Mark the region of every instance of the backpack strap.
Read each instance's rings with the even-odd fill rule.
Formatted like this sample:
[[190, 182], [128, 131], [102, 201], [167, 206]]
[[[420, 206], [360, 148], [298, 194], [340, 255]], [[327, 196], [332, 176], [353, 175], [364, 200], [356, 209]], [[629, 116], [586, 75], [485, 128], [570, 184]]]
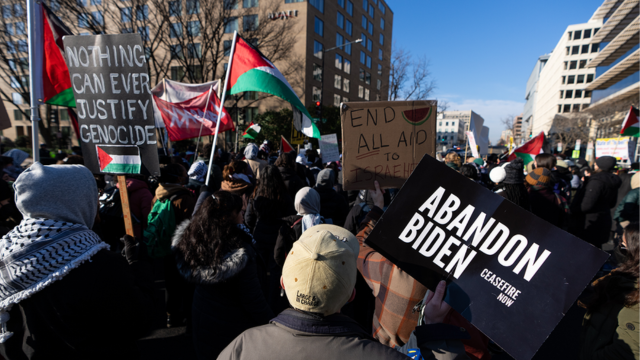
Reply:
[[295, 221], [291, 226], [292, 229], [295, 225], [296, 225], [301, 222], [303, 218], [301, 216], [301, 218]]

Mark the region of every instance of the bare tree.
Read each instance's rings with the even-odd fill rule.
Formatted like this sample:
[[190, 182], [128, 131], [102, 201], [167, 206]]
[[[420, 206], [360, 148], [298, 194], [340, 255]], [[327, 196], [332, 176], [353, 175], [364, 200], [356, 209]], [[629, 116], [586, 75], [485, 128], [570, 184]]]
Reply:
[[[510, 136], [514, 138], [514, 142], [515, 140], [516, 128], [516, 115], [510, 114], [502, 118], [501, 120], [504, 130], [506, 130], [510, 132]], [[503, 139], [508, 143], [509, 143], [509, 139]]]
[[560, 142], [562, 143], [561, 152], [568, 148], [572, 148], [575, 144], [576, 140], [585, 140], [589, 138], [589, 128], [588, 124], [590, 119], [590, 115], [582, 112], [563, 115], [556, 114], [554, 118], [552, 126], [548, 133], [551, 139], [555, 140], [556, 143]]
[[639, 100], [636, 96], [632, 96], [625, 99], [600, 105], [593, 108], [588, 108], [581, 113], [583, 113], [591, 117], [591, 127], [596, 129], [596, 137], [600, 138], [616, 136], [620, 133], [622, 123], [631, 106], [638, 107]]
[[432, 75], [429, 68], [430, 66], [429, 61], [425, 56], [414, 59], [409, 51], [393, 44], [390, 64], [389, 69], [389, 81], [388, 88], [389, 100], [393, 101], [398, 100], [423, 100], [428, 98], [436, 88], [435, 80], [432, 79]]
[[448, 101], [444, 100], [440, 100], [436, 99], [438, 108], [438, 112], [437, 110], [438, 115], [442, 114], [448, 110], [450, 106]]

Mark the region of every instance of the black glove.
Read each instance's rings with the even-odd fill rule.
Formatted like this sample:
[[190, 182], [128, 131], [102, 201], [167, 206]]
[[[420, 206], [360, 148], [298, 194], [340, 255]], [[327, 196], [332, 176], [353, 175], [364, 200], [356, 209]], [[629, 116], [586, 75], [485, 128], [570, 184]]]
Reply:
[[129, 235], [126, 235], [120, 239], [124, 244], [124, 250], [123, 248], [124, 255], [127, 261], [131, 264], [138, 260], [139, 250], [138, 241], [133, 237]]

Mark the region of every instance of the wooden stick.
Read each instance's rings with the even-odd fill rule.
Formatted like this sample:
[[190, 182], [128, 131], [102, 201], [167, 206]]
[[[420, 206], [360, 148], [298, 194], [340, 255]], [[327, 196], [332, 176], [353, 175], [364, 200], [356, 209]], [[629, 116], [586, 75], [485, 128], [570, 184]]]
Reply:
[[125, 226], [126, 234], [131, 236], [135, 236], [134, 234], [131, 217], [129, 202], [128, 193], [126, 185], [126, 179], [125, 175], [117, 175], [121, 200], [122, 207]]

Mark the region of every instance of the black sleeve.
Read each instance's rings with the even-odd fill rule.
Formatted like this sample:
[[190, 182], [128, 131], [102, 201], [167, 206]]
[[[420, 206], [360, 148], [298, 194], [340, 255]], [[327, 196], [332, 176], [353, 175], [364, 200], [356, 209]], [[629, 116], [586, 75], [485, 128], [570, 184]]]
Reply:
[[278, 235], [274, 249], [274, 259], [277, 264], [282, 267], [284, 264], [287, 255], [296, 240], [295, 233], [291, 227], [291, 223], [284, 221], [279, 230]]
[[251, 258], [243, 271], [244, 274], [238, 278], [239, 288], [244, 290], [244, 293], [241, 298], [245, 304], [243, 307], [246, 311], [256, 323], [261, 325], [266, 324], [274, 317], [274, 315], [264, 295], [258, 276], [257, 267], [255, 258]]
[[245, 223], [252, 233], [255, 229], [258, 217], [256, 212], [255, 205], [255, 200], [251, 198], [248, 202], [244, 220], [245, 220]]
[[362, 212], [362, 208], [359, 204], [355, 204], [351, 209], [348, 214], [345, 220], [344, 228], [352, 233], [352, 234], [357, 235], [359, 228], [359, 220]]

